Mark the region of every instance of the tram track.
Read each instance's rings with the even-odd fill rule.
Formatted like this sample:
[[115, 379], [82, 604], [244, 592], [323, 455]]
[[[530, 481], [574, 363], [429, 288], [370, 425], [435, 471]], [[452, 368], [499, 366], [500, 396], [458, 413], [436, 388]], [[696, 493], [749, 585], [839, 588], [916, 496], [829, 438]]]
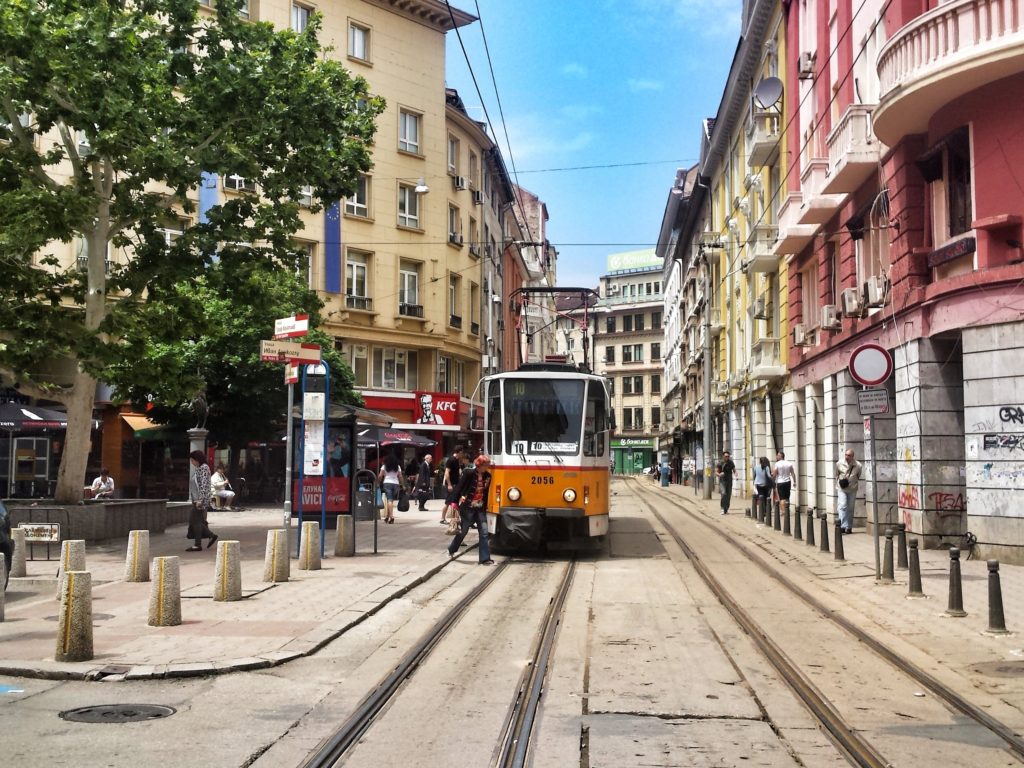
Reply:
[[[840, 709], [814, 683], [770, 636], [768, 629], [755, 619], [730, 592], [678, 530], [637, 488], [635, 480], [627, 484], [632, 494], [660, 523], [687, 557], [700, 578], [826, 731], [843, 754], [852, 764], [869, 768], [881, 768], [893, 765], [872, 742], [850, 724]], [[1024, 763], [1024, 741], [1009, 727], [980, 708], [848, 619], [832, 610], [821, 601], [764, 561], [754, 548], [731, 537], [708, 521], [705, 516], [688, 509], [684, 504], [673, 506], [743, 555], [745, 560], [784, 587], [793, 597], [849, 635], [898, 672], [933, 693], [951, 713], [964, 716], [1002, 742], [1006, 754], [1019, 763]]]
[[[318, 745], [301, 764], [301, 768], [326, 768], [344, 763], [347, 756], [399, 695], [403, 687], [467, 612], [503, 574], [515, 569], [516, 560], [502, 561], [480, 582], [446, 611], [404, 655], [391, 671], [363, 698], [344, 722]], [[492, 764], [501, 768], [524, 767], [529, 754], [530, 738], [536, 719], [548, 666], [566, 598], [570, 589], [575, 568], [575, 560], [569, 560], [554, 595], [547, 603], [533, 647], [531, 657], [518, 681], [494, 751], [496, 759]]]

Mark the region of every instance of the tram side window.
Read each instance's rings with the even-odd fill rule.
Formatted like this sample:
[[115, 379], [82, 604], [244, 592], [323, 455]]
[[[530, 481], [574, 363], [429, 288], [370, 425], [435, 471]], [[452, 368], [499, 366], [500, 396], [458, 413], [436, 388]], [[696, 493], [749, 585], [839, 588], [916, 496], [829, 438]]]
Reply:
[[487, 418], [487, 429], [486, 438], [487, 452], [493, 455], [502, 452], [501, 439], [502, 432], [501, 417], [501, 402], [500, 389], [498, 383], [492, 383], [485, 401], [488, 409]]
[[604, 456], [607, 432], [607, 425], [604, 396], [603, 390], [592, 381], [589, 386], [584, 425], [584, 454], [588, 456]]

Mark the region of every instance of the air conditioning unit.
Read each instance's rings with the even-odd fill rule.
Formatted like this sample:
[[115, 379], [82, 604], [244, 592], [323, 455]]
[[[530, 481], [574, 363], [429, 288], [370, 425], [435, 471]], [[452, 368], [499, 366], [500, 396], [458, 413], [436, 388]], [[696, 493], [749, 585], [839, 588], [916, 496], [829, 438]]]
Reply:
[[814, 70], [816, 55], [811, 52], [804, 52], [800, 54], [798, 64], [798, 77], [801, 79], [812, 79], [814, 76]]
[[462, 176], [454, 176], [453, 179], [454, 188], [457, 190], [466, 190], [468, 187], [468, 182], [466, 177]]
[[864, 294], [867, 307], [881, 307], [885, 305], [888, 292], [888, 281], [883, 275], [875, 275], [868, 278], [864, 285]]
[[720, 381], [716, 383], [716, 393], [721, 396], [728, 396], [730, 389], [728, 382]]
[[832, 304], [822, 306], [820, 316], [820, 327], [825, 330], [834, 331], [841, 330], [842, 325], [837, 305]]
[[804, 324], [795, 324], [793, 330], [794, 346], [801, 347], [808, 347], [812, 345], [812, 340]]
[[755, 299], [752, 305], [752, 314], [755, 319], [768, 319], [767, 304], [765, 297], [762, 296]]
[[842, 291], [841, 300], [843, 315], [850, 317], [857, 317], [861, 316], [863, 310], [860, 292], [855, 288], [847, 288]]
[[449, 233], [449, 242], [455, 245], [462, 246], [463, 242], [463, 236], [459, 233]]
[[674, 421], [675, 419], [675, 415], [673, 411], [670, 410], [666, 412], [665, 417], [667, 421]]
[[477, 244], [470, 244], [469, 249], [470, 253], [478, 258], [480, 255], [480, 246]]
[[620, 287], [618, 284], [610, 284], [607, 289], [607, 295], [616, 295], [619, 293]]
[[483, 202], [483, 192], [478, 190], [477, 191], [473, 191], [472, 196], [473, 203], [480, 206]]

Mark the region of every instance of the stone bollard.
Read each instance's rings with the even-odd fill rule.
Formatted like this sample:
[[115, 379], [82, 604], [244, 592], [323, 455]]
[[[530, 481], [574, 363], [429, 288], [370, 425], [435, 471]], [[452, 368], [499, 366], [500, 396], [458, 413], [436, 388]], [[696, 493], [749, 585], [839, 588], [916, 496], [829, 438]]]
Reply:
[[[794, 524], [793, 535], [794, 539], [799, 540], [803, 540], [802, 523], [802, 516], [798, 507], [793, 509], [793, 520]], [[787, 504], [787, 515], [789, 511], [789, 507]]]
[[56, 599], [60, 600], [63, 592], [63, 586], [64, 574], [70, 571], [85, 571], [86, 561], [85, 540], [66, 540], [62, 542], [61, 557], [58, 573]]
[[218, 542], [217, 549], [215, 570], [214, 601], [225, 602], [242, 600], [240, 558], [240, 542], [236, 540], [224, 540]]
[[967, 615], [963, 608], [963, 604], [960, 561], [960, 550], [954, 547], [949, 549], [950, 561], [948, 605], [946, 614], [953, 617], [963, 617]]
[[788, 505], [782, 515], [783, 520], [782, 529], [782, 533], [787, 536], [791, 534], [791, 528], [790, 513]]
[[149, 566], [150, 561], [149, 530], [131, 530], [129, 534], [128, 546], [124, 574], [124, 582], [148, 582], [150, 578]]
[[990, 634], [1008, 634], [1005, 624], [999, 572], [999, 560], [988, 560], [987, 564], [989, 575], [988, 582], [989, 604], [989, 623], [986, 632]]
[[814, 523], [815, 513], [813, 507], [809, 507], [807, 510], [807, 529], [806, 544], [810, 546], [815, 546]]
[[334, 555], [340, 557], [351, 557], [355, 556], [355, 533], [354, 516], [351, 514], [345, 514], [337, 516], [337, 533], [334, 551]]
[[922, 588], [918, 547], [919, 543], [917, 539], [912, 539], [908, 542], [909, 548], [909, 585], [908, 598], [921, 598], [925, 597]]
[[827, 513], [823, 510], [820, 514], [819, 518], [820, 520], [820, 552], [829, 553], [830, 551], [828, 532]]
[[276, 583], [287, 582], [290, 576], [290, 560], [288, 550], [288, 531], [284, 529], [276, 529], [267, 532], [267, 541], [265, 553], [265, 561], [263, 577], [263, 581]]
[[321, 570], [319, 522], [314, 521], [302, 523], [302, 542], [298, 565], [299, 570]]
[[25, 530], [21, 528], [13, 528], [11, 534], [13, 549], [12, 565], [10, 575], [12, 577], [27, 577]]
[[91, 574], [86, 571], [66, 570], [62, 576], [58, 630], [56, 646], [55, 660], [72, 662], [92, 660], [94, 655], [93, 642]]
[[[5, 596], [6, 590], [3, 585], [0, 585], [0, 622], [3, 622], [5, 617]], [[6, 571], [6, 556], [2, 553], [0, 553], [0, 574], [3, 574], [6, 579], [5, 569]]]
[[897, 568], [902, 569], [908, 569], [908, 555], [907, 550], [906, 527], [906, 523], [897, 523]]
[[892, 528], [885, 529], [885, 541], [881, 576], [880, 583], [886, 584], [890, 584], [894, 583], [893, 557], [893, 540], [894, 532]]
[[779, 502], [775, 502], [775, 503], [771, 505], [773, 509], [773, 529], [777, 531], [781, 531], [781, 518], [780, 509], [781, 505]]
[[179, 557], [175, 556], [153, 558], [152, 565], [153, 577], [149, 607], [148, 626], [176, 626], [182, 623], [181, 613], [180, 574]]
[[841, 521], [837, 516], [835, 521], [834, 542], [834, 559], [838, 561], [845, 561], [845, 556], [843, 540], [843, 532]]

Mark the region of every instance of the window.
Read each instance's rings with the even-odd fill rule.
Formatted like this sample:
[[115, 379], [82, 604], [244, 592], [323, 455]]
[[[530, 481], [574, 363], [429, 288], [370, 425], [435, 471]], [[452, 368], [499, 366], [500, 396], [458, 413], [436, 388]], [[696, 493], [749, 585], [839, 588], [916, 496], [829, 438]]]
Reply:
[[644, 391], [643, 376], [633, 376], [633, 394], [643, 394]]
[[340, 348], [341, 353], [349, 364], [354, 374], [354, 385], [360, 387], [365, 387], [369, 386], [368, 348], [366, 345], [348, 344], [343, 343]]
[[478, 175], [479, 173], [478, 158], [475, 152], [470, 151], [469, 156], [469, 163], [468, 167], [469, 177], [469, 184], [471, 189], [478, 189]]
[[450, 204], [448, 206], [448, 227], [449, 243], [460, 245], [462, 244], [462, 229], [460, 212], [457, 206]]
[[645, 319], [643, 314], [637, 314], [634, 318], [634, 326], [636, 331], [641, 331], [645, 330]]
[[299, 4], [292, 4], [291, 27], [293, 31], [301, 33], [305, 31], [308, 26], [310, 17], [312, 12], [310, 8]]
[[593, 456], [605, 456], [606, 435], [608, 427], [606, 414], [603, 388], [594, 382], [589, 382], [588, 387], [586, 409], [584, 416], [584, 428], [583, 447], [584, 455]]
[[443, 355], [438, 356], [438, 391], [447, 392], [451, 391], [451, 381], [452, 363], [451, 358]]
[[420, 304], [418, 295], [419, 265], [415, 262], [403, 260], [400, 263], [399, 286], [399, 314], [404, 316], [417, 317], [423, 317], [423, 308]]
[[354, 22], [350, 22], [349, 31], [348, 55], [353, 58], [368, 62], [370, 59], [370, 29]]
[[607, 379], [609, 390], [609, 396], [615, 396], [615, 378], [609, 378]]
[[352, 309], [368, 310], [372, 309], [372, 301], [368, 293], [368, 265], [371, 256], [367, 253], [349, 250], [346, 256], [346, 305]]
[[661, 408], [656, 406], [651, 408], [651, 423], [652, 427], [656, 428], [660, 427], [661, 421]]
[[653, 311], [651, 317], [651, 325], [653, 331], [662, 327], [662, 312], [658, 311]]
[[399, 193], [398, 208], [398, 225], [417, 229], [420, 227], [419, 216], [419, 199], [414, 187], [406, 184], [399, 184], [398, 193]]
[[404, 110], [400, 110], [399, 141], [399, 149], [414, 154], [420, 154], [420, 128], [421, 116], [417, 114]]
[[293, 241], [292, 246], [300, 255], [300, 262], [297, 268], [297, 273], [300, 277], [305, 275], [307, 287], [312, 290], [315, 289], [313, 270], [315, 250], [315, 244], [307, 241]]
[[636, 344], [634, 345], [623, 345], [622, 350], [622, 363], [628, 363], [632, 362], [637, 363], [643, 362], [643, 344]]
[[651, 356], [650, 358], [652, 362], [661, 360], [660, 349], [660, 342], [655, 342], [651, 344]]
[[812, 262], [809, 266], [800, 273], [801, 283], [802, 315], [803, 322], [809, 329], [819, 327], [820, 317], [818, 289], [818, 267], [816, 262]]
[[460, 307], [460, 279], [456, 274], [449, 275], [448, 298], [448, 304], [450, 317], [449, 324], [453, 327], [458, 328], [462, 328], [462, 319]]
[[449, 174], [457, 175], [459, 168], [459, 159], [460, 141], [454, 136], [449, 133], [448, 140], [447, 165]]
[[628, 407], [623, 409], [623, 428], [626, 430], [642, 430], [644, 425], [643, 416], [644, 409], [642, 407], [632, 408]]
[[369, 177], [361, 174], [355, 193], [345, 201], [345, 213], [349, 215], [364, 218], [369, 218], [368, 202], [369, 200]]
[[615, 346], [609, 346], [605, 348], [605, 363], [615, 363]]
[[232, 174], [224, 177], [223, 185], [226, 190], [241, 191], [256, 191], [256, 182], [236, 174]]
[[474, 282], [470, 282], [469, 311], [471, 319], [470, 326], [470, 334], [479, 335], [480, 329], [480, 323], [472, 318], [480, 316], [480, 290], [479, 285]]
[[376, 347], [373, 350], [372, 380], [370, 386], [386, 389], [413, 390], [418, 388], [417, 379], [417, 352], [408, 350]]
[[606, 333], [616, 333], [616, 316], [610, 316], [606, 318]]
[[653, 374], [651, 377], [651, 394], [661, 394], [661, 383], [659, 374]]
[[623, 323], [623, 332], [633, 332], [633, 315], [626, 315], [622, 317]]
[[479, 229], [477, 221], [472, 215], [469, 220], [468, 234], [470, 253], [479, 258], [481, 252], [479, 234]]
[[633, 389], [633, 377], [629, 376], [623, 377], [623, 386], [622, 391], [624, 395], [629, 395], [634, 394]]
[[306, 185], [301, 187], [300, 187], [297, 201], [301, 207], [311, 207], [314, 201], [314, 191], [312, 186]]

